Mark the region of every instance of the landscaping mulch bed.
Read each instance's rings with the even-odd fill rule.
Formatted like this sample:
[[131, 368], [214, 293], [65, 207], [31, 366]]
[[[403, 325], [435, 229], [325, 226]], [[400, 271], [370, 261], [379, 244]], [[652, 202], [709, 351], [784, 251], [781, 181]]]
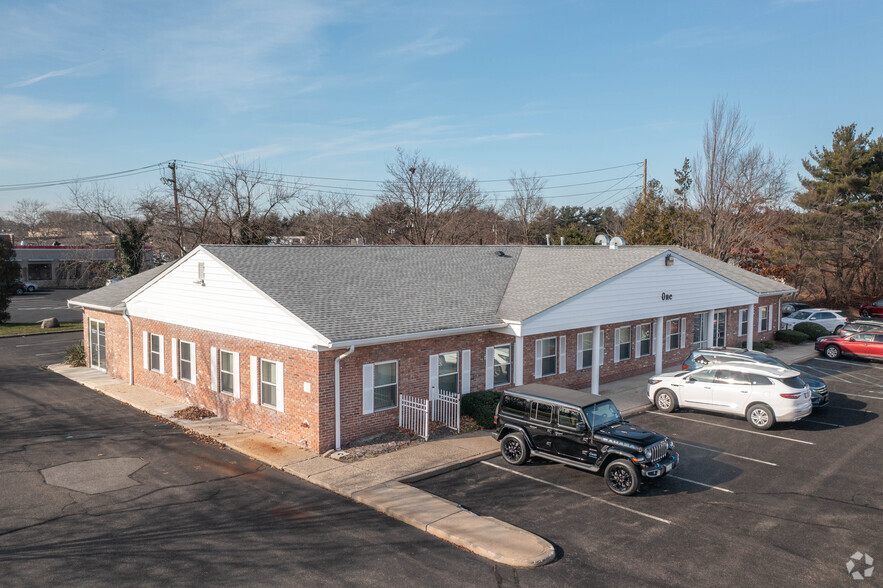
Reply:
[[202, 408], [192, 406], [178, 411], [173, 414], [174, 418], [193, 421], [201, 420], [207, 418], [211, 418], [217, 416], [216, 414], [209, 410]]
[[[346, 454], [338, 458], [342, 461], [359, 461], [392, 452], [425, 442], [421, 437], [416, 436], [413, 432], [402, 429], [398, 429], [357, 440], [345, 446], [342, 451]], [[435, 440], [457, 434], [438, 421], [431, 421], [429, 427], [429, 441]], [[471, 416], [461, 416], [460, 426], [461, 434], [483, 429]]]

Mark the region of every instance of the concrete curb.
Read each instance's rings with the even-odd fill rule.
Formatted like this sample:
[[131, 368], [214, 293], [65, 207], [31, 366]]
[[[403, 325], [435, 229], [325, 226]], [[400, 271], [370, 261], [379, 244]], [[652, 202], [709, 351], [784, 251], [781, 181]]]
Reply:
[[67, 333], [82, 333], [82, 327], [76, 329], [68, 329], [51, 331], [43, 332], [29, 333], [17, 334], [10, 334], [0, 335], [0, 339], [4, 338], [23, 337], [51, 335]]

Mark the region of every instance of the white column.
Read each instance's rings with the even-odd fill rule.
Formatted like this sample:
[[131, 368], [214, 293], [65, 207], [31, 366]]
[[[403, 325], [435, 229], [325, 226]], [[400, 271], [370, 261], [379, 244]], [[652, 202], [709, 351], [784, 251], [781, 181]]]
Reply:
[[708, 314], [707, 334], [706, 338], [707, 342], [707, 345], [709, 348], [714, 346], [714, 322], [716, 310], [712, 309]]
[[523, 337], [517, 336], [514, 343], [513, 350], [513, 359], [512, 357], [514, 371], [513, 380], [515, 386], [519, 386], [523, 384], [523, 369], [524, 365], [523, 354]]
[[746, 347], [749, 351], [753, 349], [753, 338], [754, 328], [755, 304], [750, 304], [748, 311], [748, 330], [746, 343]]
[[664, 342], [664, 317], [659, 317], [656, 321], [654, 337], [655, 339], [655, 348], [656, 352], [655, 361], [655, 374], [657, 375], [663, 372], [663, 356], [665, 351]]
[[599, 393], [600, 365], [603, 351], [601, 348], [601, 326], [594, 326], [592, 334], [592, 356], [591, 379], [591, 389], [593, 395], [598, 395]]

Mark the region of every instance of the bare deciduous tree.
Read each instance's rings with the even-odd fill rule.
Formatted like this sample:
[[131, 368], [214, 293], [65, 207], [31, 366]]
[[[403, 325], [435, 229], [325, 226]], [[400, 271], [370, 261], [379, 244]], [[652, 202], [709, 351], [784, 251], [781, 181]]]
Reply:
[[456, 169], [427, 160], [416, 151], [408, 153], [399, 148], [395, 161], [386, 165], [390, 178], [384, 181], [379, 199], [382, 205], [391, 205], [388, 210], [404, 210], [406, 217], [406, 226], [402, 228], [405, 241], [414, 244], [429, 244], [447, 242], [454, 244], [468, 242], [469, 234], [461, 230], [462, 212], [481, 207], [484, 202], [484, 197], [475, 180], [462, 177]]
[[535, 174], [529, 176], [522, 170], [508, 179], [512, 190], [512, 194], [503, 205], [503, 211], [505, 215], [516, 223], [519, 229], [521, 242], [525, 244], [531, 243], [531, 227], [548, 205], [542, 195], [546, 182]]
[[345, 194], [327, 194], [318, 193], [305, 196], [301, 199], [305, 214], [303, 221], [306, 225], [304, 231], [309, 242], [320, 244], [333, 244], [346, 243], [354, 237], [354, 213], [356, 208], [352, 196]]
[[787, 193], [786, 164], [777, 160], [759, 146], [752, 146], [752, 132], [744, 120], [738, 107], [729, 107], [723, 98], [713, 102], [710, 118], [706, 124], [702, 150], [695, 160], [693, 192], [702, 228], [701, 248], [708, 254], [725, 261], [756, 231], [762, 228], [761, 218], [764, 211], [780, 204]]
[[24, 233], [21, 237], [26, 237], [37, 236], [38, 229], [44, 224], [47, 207], [46, 203], [37, 200], [29, 199], [23, 199], [17, 201], [14, 207], [10, 213], [11, 220], [17, 224]]

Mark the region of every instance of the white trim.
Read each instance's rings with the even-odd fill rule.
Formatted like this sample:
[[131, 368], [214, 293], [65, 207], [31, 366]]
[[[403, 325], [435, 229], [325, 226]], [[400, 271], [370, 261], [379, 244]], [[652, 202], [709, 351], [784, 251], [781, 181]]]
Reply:
[[[429, 389], [438, 391], [438, 373], [439, 369], [438, 360], [438, 354], [433, 354], [429, 356]], [[372, 395], [373, 393], [373, 387], [372, 389]]]
[[172, 355], [171, 356], [171, 375], [172, 379], [177, 380], [178, 378], [178, 348], [177, 350], [178, 339], [173, 337], [171, 340], [172, 343], [171, 348]]
[[211, 389], [214, 393], [219, 391], [219, 381], [218, 366], [219, 358], [218, 349], [211, 345], [210, 350], [211, 369], [210, 370]]
[[374, 411], [374, 363], [369, 363], [367, 364], [363, 364], [362, 375], [363, 392], [362, 401], [363, 408], [362, 413], [363, 415], [372, 414]]
[[284, 362], [276, 362], [277, 370], [277, 403], [278, 405], [276, 409], [277, 410], [284, 413], [285, 401], [285, 392], [284, 379], [285, 375], [284, 370]]
[[[223, 394], [236, 398], [240, 398], [240, 378], [239, 373], [240, 369], [239, 360], [239, 353], [222, 349], [218, 349], [218, 391]], [[223, 353], [230, 354], [232, 357], [233, 371], [231, 372], [233, 377], [232, 386], [233, 390], [229, 392], [223, 391], [223, 371], [221, 368], [221, 358]]]
[[370, 346], [388, 343], [403, 342], [465, 334], [495, 330], [496, 329], [504, 329], [510, 325], [501, 322], [499, 323], [449, 329], [442, 329], [379, 337], [350, 340], [335, 341], [327, 345], [319, 345], [330, 350], [336, 349], [347, 348], [353, 346], [357, 347]]
[[[653, 355], [654, 350], [653, 323], [649, 322], [644, 322], [635, 326], [635, 335], [636, 339], [635, 344], [635, 358], [639, 358]], [[641, 336], [642, 327], [648, 327], [648, 336], [646, 340], [650, 342], [650, 348], [647, 353], [642, 353], [641, 349], [641, 345], [644, 340]]]
[[[399, 383], [398, 360], [389, 360], [387, 361], [377, 362], [370, 364], [372, 367], [371, 378], [370, 405], [373, 412], [382, 412], [388, 410], [392, 410], [398, 408], [398, 387]], [[377, 408], [374, 401], [374, 396], [376, 388], [376, 383], [374, 377], [374, 369], [379, 365], [384, 365], [387, 364], [395, 364], [395, 377], [396, 393], [393, 399], [394, 401], [392, 406]]]
[[556, 347], [554, 355], [547, 356], [555, 358], [556, 364], [560, 361], [559, 354], [559, 339], [553, 335], [552, 337], [548, 337], [537, 339], [536, 344], [536, 356], [535, 375], [536, 379], [552, 376], [560, 373], [558, 364], [554, 367], [557, 368], [551, 373], [543, 375], [542, 370], [542, 361], [546, 356], [542, 356], [542, 342], [546, 340], [550, 340], [554, 341]]
[[494, 370], [495, 346], [490, 346], [486, 347], [485, 360], [485, 389], [490, 390], [494, 388]]
[[[748, 335], [749, 322], [748, 317], [748, 309], [738, 309], [738, 319], [739, 331], [738, 336], [742, 337]], [[742, 333], [743, 323], [745, 326], [746, 332]]]
[[250, 356], [250, 400], [252, 404], [258, 404], [260, 400], [258, 387], [259, 383], [258, 374], [259, 365], [257, 356]]
[[142, 347], [143, 349], [143, 367], [145, 371], [150, 371], [150, 345], [149, 334], [146, 330], [142, 331], [143, 335]]
[[233, 396], [238, 399], [241, 393], [240, 374], [240, 354], [237, 352], [229, 352], [233, 354], [234, 372], [233, 385], [234, 391]]
[[[283, 363], [277, 361], [264, 358], [254, 358], [258, 360], [258, 367], [256, 377], [258, 384], [258, 398], [260, 406], [278, 411], [279, 412], [284, 412], [283, 407], [284, 407], [282, 391], [282, 380], [284, 376], [282, 369]], [[276, 397], [276, 405], [263, 403], [263, 387], [264, 383], [263, 376], [263, 363], [272, 364], [274, 368], [276, 381], [275, 385]]]
[[196, 346], [194, 342], [191, 342], [182, 340], [178, 340], [177, 352], [178, 360], [176, 363], [176, 369], [179, 376], [181, 372], [180, 368], [180, 364], [182, 360], [180, 352], [181, 346], [186, 345], [190, 347], [190, 359], [191, 379], [180, 377], [178, 378], [184, 381], [195, 384], [197, 379], [196, 362]]
[[461, 375], [460, 376], [461, 394], [465, 395], [471, 393], [471, 350], [467, 349], [462, 351], [461, 350], [460, 359], [461, 363], [460, 370]]
[[[622, 361], [626, 361], [632, 358], [635, 355], [631, 352], [632, 348], [632, 344], [631, 339], [632, 329], [630, 325], [626, 325], [614, 328], [614, 339], [615, 343], [614, 358], [615, 363]], [[629, 344], [629, 357], [625, 358], [621, 358], [620, 353], [620, 346], [622, 342], [620, 338], [620, 331], [627, 328], [629, 336], [628, 342]]]

